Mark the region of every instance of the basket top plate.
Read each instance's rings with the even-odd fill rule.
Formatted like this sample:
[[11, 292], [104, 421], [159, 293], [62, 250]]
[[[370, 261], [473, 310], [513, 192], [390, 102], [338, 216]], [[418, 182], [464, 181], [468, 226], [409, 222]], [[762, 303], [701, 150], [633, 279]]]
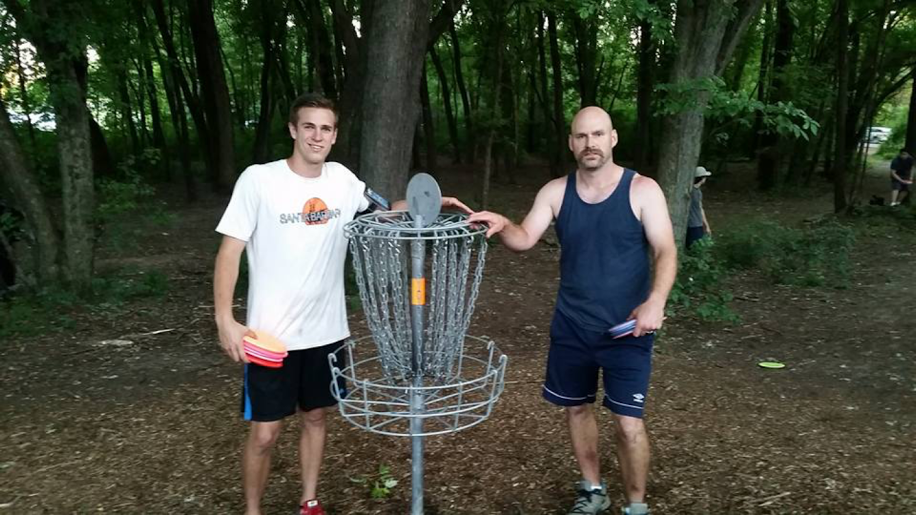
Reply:
[[441, 210], [442, 196], [439, 186], [435, 179], [430, 175], [426, 173], [418, 173], [409, 181], [407, 192], [408, 211], [414, 220], [420, 220], [421, 226], [425, 227], [430, 225], [436, 221]]

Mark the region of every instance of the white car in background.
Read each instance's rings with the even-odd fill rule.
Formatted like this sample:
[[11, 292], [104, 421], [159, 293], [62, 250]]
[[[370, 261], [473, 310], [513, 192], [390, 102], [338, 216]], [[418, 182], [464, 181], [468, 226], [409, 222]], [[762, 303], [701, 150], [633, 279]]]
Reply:
[[883, 143], [889, 139], [893, 129], [886, 127], [869, 127], [865, 135], [864, 140], [872, 144], [879, 144]]

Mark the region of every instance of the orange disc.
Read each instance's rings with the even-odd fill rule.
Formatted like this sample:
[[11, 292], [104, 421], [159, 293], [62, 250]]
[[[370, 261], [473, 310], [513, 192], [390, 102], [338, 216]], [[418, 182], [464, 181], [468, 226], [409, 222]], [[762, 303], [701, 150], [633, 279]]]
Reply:
[[261, 331], [254, 331], [256, 335], [256, 338], [252, 338], [247, 336], [242, 339], [252, 345], [277, 354], [287, 355], [286, 347], [280, 340], [269, 334]]
[[274, 362], [261, 359], [250, 354], [247, 354], [247, 358], [249, 363], [258, 365], [270, 368], [279, 368], [284, 365], [280, 362]]

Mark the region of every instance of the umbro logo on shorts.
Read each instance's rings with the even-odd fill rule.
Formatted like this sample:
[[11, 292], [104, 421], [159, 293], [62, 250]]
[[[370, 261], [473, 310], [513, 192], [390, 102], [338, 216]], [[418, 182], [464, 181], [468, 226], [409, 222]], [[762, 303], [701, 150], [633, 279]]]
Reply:
[[645, 398], [644, 394], [639, 393], [635, 393], [637, 394], [633, 394], [633, 401], [639, 403], [643, 403]]

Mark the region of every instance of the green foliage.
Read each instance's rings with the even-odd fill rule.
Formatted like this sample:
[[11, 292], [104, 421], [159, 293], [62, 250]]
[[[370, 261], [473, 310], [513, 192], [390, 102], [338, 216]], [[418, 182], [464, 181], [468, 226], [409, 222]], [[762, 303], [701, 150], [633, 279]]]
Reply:
[[[728, 89], [724, 81], [718, 77], [709, 77], [690, 81], [660, 84], [656, 86], [656, 91], [662, 95], [658, 104], [660, 113], [668, 115], [699, 108], [703, 100], [707, 100], [704, 113], [706, 117], [721, 124], [720, 130], [734, 123], [749, 129], [752, 125], [758, 114], [762, 119], [764, 130], [795, 138], [809, 139], [809, 137], [817, 134], [820, 125], [803, 110], [798, 108], [790, 102], [765, 103]], [[718, 141], [727, 140], [731, 131], [719, 130], [714, 136]]]
[[[125, 173], [123, 180], [104, 179], [100, 181], [97, 188], [99, 201], [96, 212], [99, 221], [103, 223], [110, 223], [120, 216], [128, 213], [135, 212], [142, 204], [153, 196], [155, 190], [146, 183], [139, 174], [128, 169]], [[128, 160], [133, 161], [132, 157]]]
[[8, 339], [20, 336], [60, 332], [74, 327], [74, 321], [68, 312], [76, 303], [75, 297], [70, 296], [61, 290], [55, 290], [29, 294], [19, 295], [0, 300], [0, 338]]
[[907, 127], [908, 101], [908, 96], [901, 95], [896, 103], [886, 105], [883, 111], [875, 120], [875, 126], [887, 126], [892, 129], [891, 136], [880, 147], [878, 151], [879, 156], [889, 160], [898, 155], [900, 149], [904, 147], [905, 143]]
[[113, 274], [94, 278], [90, 290], [81, 296], [62, 287], [20, 293], [0, 301], [0, 338], [5, 338], [63, 332], [75, 327], [75, 318], [82, 312], [102, 310], [108, 313], [117, 313], [126, 303], [143, 298], [161, 298], [169, 289], [169, 283], [166, 275], [158, 270], [140, 271], [125, 269]]
[[739, 322], [740, 318], [731, 309], [729, 305], [733, 297], [725, 288], [723, 283], [728, 274], [726, 268], [714, 251], [715, 242], [709, 237], [697, 241], [690, 248], [679, 256], [679, 267], [677, 279], [669, 297], [669, 307], [675, 312], [683, 310], [692, 311], [703, 321]]
[[392, 477], [390, 467], [380, 464], [377, 472], [366, 476], [362, 476], [349, 479], [354, 483], [367, 486], [369, 490], [369, 496], [373, 499], [386, 499], [391, 495], [391, 491], [400, 482]]
[[723, 263], [732, 268], [741, 269], [760, 269], [773, 283], [797, 286], [828, 286], [840, 288], [847, 287], [849, 280], [849, 254], [855, 242], [853, 229], [833, 220], [799, 228], [787, 227], [774, 222], [757, 222], [745, 226], [740, 230], [730, 232], [720, 237], [718, 247]]
[[[175, 215], [167, 211], [165, 204], [155, 200], [155, 190], [136, 170], [137, 158], [130, 156], [119, 167], [122, 176], [120, 180], [106, 179], [99, 180], [97, 186], [98, 203], [96, 209], [96, 219], [103, 231], [105, 243], [116, 250], [124, 250], [135, 246], [136, 242], [143, 236], [150, 227], [166, 227], [175, 221]], [[157, 150], [144, 151], [139, 158], [154, 164], [160, 158]]]

